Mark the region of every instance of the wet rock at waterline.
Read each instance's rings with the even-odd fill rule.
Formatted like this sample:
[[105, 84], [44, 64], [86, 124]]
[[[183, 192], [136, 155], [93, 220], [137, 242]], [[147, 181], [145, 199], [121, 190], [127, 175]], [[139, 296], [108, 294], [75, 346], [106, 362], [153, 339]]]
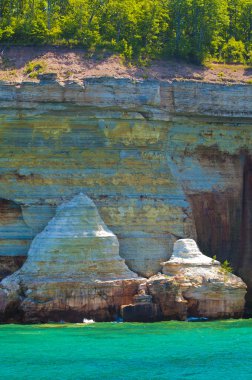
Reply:
[[193, 239], [177, 240], [171, 259], [162, 264], [163, 274], [157, 275], [148, 279], [139, 277], [127, 267], [124, 261], [119, 255], [119, 246], [117, 238], [107, 227], [102, 220], [93, 201], [84, 194], [80, 194], [58, 207], [55, 216], [48, 225], [32, 242], [27, 260], [19, 271], [1, 281], [0, 296], [1, 321], [46, 322], [50, 320], [59, 321], [63, 319], [72, 322], [80, 321], [84, 318], [91, 318], [100, 321], [114, 320], [121, 314], [125, 321], [142, 321], [147, 322], [174, 319], [184, 320], [190, 315], [214, 318], [241, 317], [243, 313], [246, 286], [238, 277], [224, 271], [219, 262], [202, 255]]

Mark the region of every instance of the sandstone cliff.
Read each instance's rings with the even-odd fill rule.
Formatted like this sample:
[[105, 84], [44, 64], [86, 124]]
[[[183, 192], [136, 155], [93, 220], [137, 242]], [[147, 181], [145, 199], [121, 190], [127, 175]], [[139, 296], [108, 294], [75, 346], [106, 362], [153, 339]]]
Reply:
[[219, 262], [204, 256], [199, 250], [195, 242], [190, 239], [179, 240], [175, 243], [172, 256], [167, 262], [161, 263], [163, 275], [154, 276], [147, 280], [139, 277], [127, 268], [124, 261], [119, 255], [119, 245], [116, 237], [103, 222], [92, 200], [80, 193], [70, 201], [58, 206], [55, 217], [50, 221], [45, 229], [35, 237], [29, 250], [27, 260], [20, 269], [0, 283], [0, 321], [38, 322], [59, 321], [63, 319], [72, 322], [77, 322], [89, 318], [99, 321], [114, 320], [122, 316], [125, 321], [152, 321], [172, 319], [185, 319], [191, 315], [210, 318], [242, 317], [244, 310], [246, 286], [238, 277], [222, 271]]
[[137, 291], [141, 278], [137, 279], [137, 275], [129, 270], [119, 255], [119, 246], [117, 238], [107, 227], [102, 220], [93, 202], [83, 194], [79, 194], [70, 201], [59, 206], [54, 217], [43, 231], [35, 237], [31, 245], [26, 262], [19, 270], [2, 281], [0, 292], [0, 313], [2, 320], [15, 319], [21, 318], [22, 321], [42, 321], [66, 319], [72, 321], [80, 321], [84, 318], [92, 317], [98, 320], [110, 320], [116, 317], [119, 313], [121, 302], [130, 302]]
[[105, 223], [118, 238], [120, 245], [120, 256], [125, 259], [130, 269], [142, 276], [156, 275], [161, 269], [161, 264], [171, 256], [173, 244], [178, 238], [196, 238], [202, 251], [211, 257], [216, 254], [219, 260], [227, 259], [252, 290], [251, 275], [252, 262], [251, 249], [251, 195], [252, 85], [227, 85], [180, 81], [170, 83], [152, 80], [134, 81], [127, 79], [101, 78], [88, 78], [79, 82], [58, 82], [55, 77], [42, 76], [39, 83], [25, 82], [18, 84], [0, 83], [1, 122], [0, 127], [1, 148], [0, 157], [0, 199], [1, 217], [0, 221], [1, 255], [5, 267], [2, 271], [2, 277], [14, 270], [27, 254], [31, 240], [42, 231], [53, 216], [58, 205], [83, 191], [93, 199]]
[[230, 273], [222, 267], [218, 261], [211, 259], [200, 252], [194, 240], [190, 239], [182, 239], [175, 242], [173, 252], [171, 258], [163, 264], [162, 274], [152, 277], [146, 281], [144, 291], [134, 298], [133, 304], [122, 306], [122, 315], [126, 321], [138, 321], [145, 320], [149, 321], [169, 319], [177, 319], [184, 320], [191, 316], [195, 317], [212, 318], [227, 318], [234, 317], [238, 318], [243, 316], [246, 290], [246, 285], [241, 279]]

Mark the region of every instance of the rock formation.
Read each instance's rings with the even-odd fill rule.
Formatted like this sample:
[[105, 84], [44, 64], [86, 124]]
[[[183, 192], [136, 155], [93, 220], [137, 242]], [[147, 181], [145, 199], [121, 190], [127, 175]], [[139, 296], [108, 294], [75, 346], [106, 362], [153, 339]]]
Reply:
[[176, 319], [183, 320], [190, 316], [199, 317], [204, 317], [212, 319], [217, 318], [243, 317], [246, 289], [246, 285], [242, 280], [221, 267], [220, 263], [202, 254], [193, 239], [182, 239], [175, 242], [172, 257], [167, 262], [163, 263], [163, 274], [152, 277], [146, 281], [145, 288], [149, 295], [144, 294], [140, 294], [134, 297], [134, 303], [126, 306], [122, 306], [122, 314], [125, 320], [129, 321], [150, 320], [159, 320]]
[[129, 305], [121, 305], [121, 315], [124, 321], [131, 322], [152, 322], [156, 321], [161, 320], [163, 316], [160, 311], [159, 305], [152, 302], [152, 297], [150, 294], [146, 294], [147, 290], [147, 286], [146, 282], [139, 285], [138, 292], [133, 298], [133, 303]]
[[177, 240], [171, 258], [163, 264], [163, 275], [154, 276], [149, 279], [140, 278], [129, 270], [119, 255], [119, 245], [116, 236], [109, 230], [100, 217], [92, 200], [80, 193], [70, 201], [63, 204], [57, 208], [56, 216], [50, 221], [48, 226], [32, 241], [27, 260], [19, 270], [2, 281], [0, 289], [0, 316], [3, 321], [17, 320], [19, 315], [20, 321], [43, 321], [64, 319], [68, 321], [79, 321], [84, 318], [90, 318], [98, 320], [113, 320], [121, 314], [125, 321], [149, 322], [166, 319], [186, 319], [189, 315], [212, 318], [242, 317], [244, 309], [244, 298], [247, 286], [238, 278], [222, 269], [219, 262], [202, 255], [193, 239]]
[[139, 277], [127, 268], [124, 261], [119, 255], [119, 246], [117, 238], [107, 227], [102, 220], [92, 200], [80, 193], [70, 201], [62, 204], [57, 209], [55, 217], [50, 221], [48, 225], [32, 242], [27, 259], [23, 266], [16, 272], [2, 281], [2, 289], [0, 295], [0, 308], [3, 320], [18, 312], [23, 321], [41, 321], [66, 319], [72, 321], [80, 321], [85, 317], [91, 317], [97, 320], [111, 320], [117, 315], [121, 303], [130, 301], [138, 288]]
[[[163, 263], [163, 273], [171, 278], [172, 282], [179, 291], [179, 296], [186, 301], [187, 315], [215, 318], [240, 317], [243, 316], [246, 290], [246, 285], [241, 279], [222, 268], [219, 262], [208, 257], [202, 254], [194, 241], [190, 239], [182, 239], [175, 242], [173, 253], [169, 261]], [[160, 297], [156, 290], [156, 298]], [[167, 301], [163, 301], [164, 306]], [[162, 304], [162, 299], [159, 300]]]
[[196, 276], [201, 273], [201, 269], [203, 268], [203, 271], [210, 269], [215, 269], [216, 267], [220, 267], [220, 262], [214, 259], [208, 257], [201, 253], [195, 241], [191, 239], [180, 239], [175, 242], [172, 255], [170, 259], [166, 262], [162, 263], [162, 272], [167, 275], [177, 275], [181, 273], [185, 274], [189, 273], [189, 275]]
[[191, 237], [197, 241], [201, 250], [212, 258], [215, 254], [220, 261], [228, 260], [236, 272], [248, 285], [247, 301], [252, 301], [252, 209], [251, 205], [252, 193], [252, 89], [252, 85], [204, 83], [198, 81], [132, 80], [124, 78], [87, 78], [77, 83], [71, 81], [59, 82], [55, 76], [42, 76], [40, 81], [16, 83], [0, 82], [0, 109], [1, 113], [0, 134], [1, 147], [0, 158], [0, 209], [1, 213], [0, 228], [0, 276], [3, 277], [16, 270], [26, 258], [32, 239], [45, 228], [64, 199], [70, 199], [80, 192], [87, 194], [93, 199], [103, 220], [118, 238], [120, 255], [131, 270], [146, 278], [156, 275], [162, 270], [161, 264], [171, 257], [174, 242], [178, 239]]

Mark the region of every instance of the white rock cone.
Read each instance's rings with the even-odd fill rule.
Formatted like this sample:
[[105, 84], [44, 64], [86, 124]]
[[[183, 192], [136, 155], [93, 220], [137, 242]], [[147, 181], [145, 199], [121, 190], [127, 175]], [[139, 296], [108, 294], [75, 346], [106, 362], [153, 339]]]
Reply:
[[[51, 220], [42, 232], [36, 236], [31, 245], [26, 261], [19, 271], [15, 273], [15, 277], [21, 277], [26, 282], [31, 282], [40, 280], [45, 281], [69, 281], [76, 280], [86, 282], [98, 280], [103, 281], [108, 281], [118, 279], [128, 279], [135, 278], [138, 276], [129, 270], [124, 261], [119, 255], [119, 243], [117, 237], [110, 231], [101, 218], [95, 205], [91, 199], [81, 193], [68, 202], [61, 204], [57, 209], [55, 217]], [[5, 280], [8, 281], [13, 277], [11, 276]]]
[[162, 264], [165, 266], [175, 265], [192, 266], [211, 266], [215, 265], [220, 266], [220, 262], [210, 258], [202, 253], [199, 249], [195, 241], [191, 239], [180, 239], [175, 242], [173, 252], [171, 258], [166, 262]]

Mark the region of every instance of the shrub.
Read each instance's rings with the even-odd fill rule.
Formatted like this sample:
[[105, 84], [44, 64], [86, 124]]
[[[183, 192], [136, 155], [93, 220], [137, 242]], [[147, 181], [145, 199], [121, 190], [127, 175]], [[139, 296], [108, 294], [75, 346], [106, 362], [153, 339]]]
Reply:
[[227, 63], [244, 63], [245, 59], [246, 51], [244, 43], [242, 41], [238, 41], [233, 37], [229, 39], [227, 43], [225, 43], [222, 50], [222, 54], [224, 59]]
[[226, 259], [221, 265], [221, 269], [224, 274], [232, 273], [233, 271], [233, 269], [230, 264]]
[[37, 78], [39, 74], [41, 74], [45, 72], [46, 66], [44, 62], [42, 61], [32, 61], [27, 64], [25, 69], [24, 72], [26, 74], [31, 78]]

